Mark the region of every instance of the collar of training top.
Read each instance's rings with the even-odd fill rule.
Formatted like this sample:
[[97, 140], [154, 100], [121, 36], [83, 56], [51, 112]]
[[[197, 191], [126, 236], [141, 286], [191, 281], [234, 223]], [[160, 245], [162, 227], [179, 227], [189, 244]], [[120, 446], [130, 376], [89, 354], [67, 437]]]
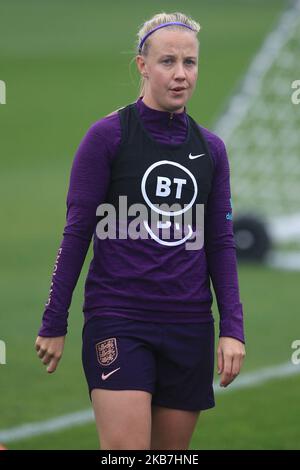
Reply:
[[[180, 113], [169, 113], [171, 112], [157, 110], [149, 107], [142, 101], [143, 96], [140, 96], [136, 102], [136, 106], [140, 115], [142, 119], [150, 124], [157, 124], [161, 126], [164, 124], [169, 125], [170, 121], [172, 121], [172, 127], [187, 129], [187, 118], [186, 107], [184, 107], [184, 111]], [[170, 118], [172, 114], [172, 119]]]

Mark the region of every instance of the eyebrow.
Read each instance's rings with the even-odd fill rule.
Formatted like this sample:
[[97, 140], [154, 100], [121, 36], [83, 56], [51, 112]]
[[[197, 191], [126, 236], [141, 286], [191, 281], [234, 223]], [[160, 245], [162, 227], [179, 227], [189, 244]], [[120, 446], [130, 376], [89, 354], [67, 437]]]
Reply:
[[[171, 57], [173, 58], [177, 56], [173, 54], [163, 54], [161, 57], [161, 58], [166, 57]], [[195, 56], [188, 56], [184, 58], [188, 59], [197, 59], [197, 57]]]

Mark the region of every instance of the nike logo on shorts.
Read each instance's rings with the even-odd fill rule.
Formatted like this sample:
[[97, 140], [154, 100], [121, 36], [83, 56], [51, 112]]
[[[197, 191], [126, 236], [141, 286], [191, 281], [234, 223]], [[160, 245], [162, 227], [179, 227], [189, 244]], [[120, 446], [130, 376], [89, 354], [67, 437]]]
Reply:
[[190, 152], [189, 157], [190, 159], [194, 159], [205, 155], [206, 154], [192, 155]]
[[102, 373], [102, 380], [105, 380], [114, 373], [120, 369], [120, 367], [116, 369], [107, 374]]

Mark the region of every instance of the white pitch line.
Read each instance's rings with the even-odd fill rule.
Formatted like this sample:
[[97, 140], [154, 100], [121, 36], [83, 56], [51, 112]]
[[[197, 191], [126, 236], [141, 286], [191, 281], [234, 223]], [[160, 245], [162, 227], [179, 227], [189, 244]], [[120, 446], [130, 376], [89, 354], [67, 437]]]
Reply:
[[5, 444], [11, 442], [30, 438], [32, 437], [59, 431], [64, 429], [82, 425], [91, 422], [94, 418], [93, 411], [90, 409], [85, 410], [60, 416], [56, 418], [41, 422], [34, 423], [30, 423], [5, 430], [0, 430], [0, 442]]
[[[57, 432], [61, 430], [83, 425], [94, 421], [94, 415], [92, 409], [85, 410], [60, 416], [56, 418], [41, 422], [35, 423], [30, 423], [19, 426], [13, 428], [0, 430], [0, 442], [4, 444], [11, 442], [32, 438], [32, 437]], [[298, 366], [289, 362], [261, 369], [257, 371], [242, 374], [236, 378], [234, 382], [226, 388], [222, 388], [214, 381], [214, 388], [215, 394], [223, 393], [226, 394], [233, 391], [261, 385], [272, 379], [279, 379], [293, 375], [300, 374], [300, 365]]]
[[225, 389], [214, 383], [214, 389], [215, 393], [227, 393], [235, 390], [257, 386], [263, 384], [268, 381], [274, 379], [279, 379], [293, 375], [300, 374], [300, 365], [297, 366], [290, 362], [282, 364], [261, 369], [257, 371], [246, 373], [248, 374], [242, 374], [236, 378], [234, 382]]

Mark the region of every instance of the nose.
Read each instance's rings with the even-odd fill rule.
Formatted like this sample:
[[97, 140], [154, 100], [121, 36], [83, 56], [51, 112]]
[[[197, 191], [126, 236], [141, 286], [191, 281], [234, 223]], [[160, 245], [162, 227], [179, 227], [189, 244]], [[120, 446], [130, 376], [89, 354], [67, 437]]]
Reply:
[[181, 78], [185, 78], [185, 72], [184, 65], [179, 60], [176, 65], [174, 74], [176, 79]]

